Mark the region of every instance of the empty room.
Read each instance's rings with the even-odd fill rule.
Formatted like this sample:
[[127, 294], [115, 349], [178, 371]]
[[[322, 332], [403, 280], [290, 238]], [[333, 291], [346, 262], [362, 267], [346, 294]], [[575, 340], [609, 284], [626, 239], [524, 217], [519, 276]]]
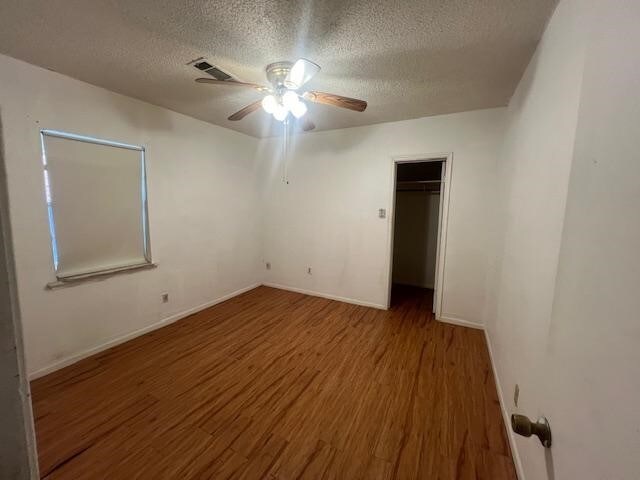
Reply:
[[640, 480], [640, 215], [640, 3], [636, 0], [342, 0], [192, 0], [0, 0], [0, 480], [266, 479], [513, 480]]

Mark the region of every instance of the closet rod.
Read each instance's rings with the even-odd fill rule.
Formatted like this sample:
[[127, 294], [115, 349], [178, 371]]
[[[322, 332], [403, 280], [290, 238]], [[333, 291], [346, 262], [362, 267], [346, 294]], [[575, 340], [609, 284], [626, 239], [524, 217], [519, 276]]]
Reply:
[[434, 194], [440, 194], [441, 192], [440, 190], [436, 191], [434, 191], [423, 189], [399, 189], [395, 191], [398, 192], [422, 192]]
[[398, 181], [397, 184], [417, 184], [415, 183], [422, 184], [432, 184], [441, 183], [441, 180], [406, 180], [404, 181]]

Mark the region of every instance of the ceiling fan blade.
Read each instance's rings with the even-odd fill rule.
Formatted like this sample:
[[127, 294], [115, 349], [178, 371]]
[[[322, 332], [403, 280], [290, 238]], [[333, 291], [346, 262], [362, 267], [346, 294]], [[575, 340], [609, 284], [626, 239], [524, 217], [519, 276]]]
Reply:
[[320, 66], [306, 59], [302, 58], [294, 63], [284, 81], [285, 87], [292, 89], [299, 89], [306, 83], [316, 74], [321, 70]]
[[315, 124], [311, 120], [306, 117], [304, 117], [298, 122], [300, 122], [300, 126], [303, 131], [310, 131], [316, 128]]
[[241, 82], [230, 80], [224, 81], [211, 78], [197, 78], [195, 81], [199, 83], [218, 85], [236, 86], [252, 88], [262, 92], [265, 92], [270, 90], [268, 87], [257, 84], [251, 83]]
[[237, 121], [242, 119], [249, 114], [261, 108], [261, 104], [262, 100], [259, 100], [246, 106], [240, 110], [228, 117], [228, 120], [233, 121]]
[[349, 109], [354, 111], [363, 112], [367, 107], [367, 102], [362, 100], [342, 96], [333, 94], [315, 91], [310, 91], [303, 94], [303, 98], [312, 102], [334, 106]]

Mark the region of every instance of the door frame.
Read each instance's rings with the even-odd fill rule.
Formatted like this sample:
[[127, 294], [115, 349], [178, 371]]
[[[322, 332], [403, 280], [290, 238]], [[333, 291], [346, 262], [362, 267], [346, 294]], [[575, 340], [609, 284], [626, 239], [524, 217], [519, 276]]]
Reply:
[[393, 264], [393, 250], [395, 223], [395, 213], [397, 178], [397, 165], [403, 163], [417, 163], [439, 161], [443, 161], [444, 174], [442, 176], [440, 199], [438, 227], [438, 236], [436, 258], [436, 275], [434, 289], [435, 317], [438, 321], [441, 317], [444, 293], [444, 279], [448, 221], [453, 162], [453, 152], [441, 153], [401, 155], [391, 157], [391, 189], [389, 209], [388, 250], [388, 264], [387, 281], [388, 285], [386, 307], [390, 308], [391, 299]]
[[[0, 340], [2, 353], [0, 360], [3, 364], [0, 374], [0, 387], [6, 395], [2, 399], [2, 409], [0, 419], [5, 430], [0, 436], [0, 456], [7, 460], [7, 465], [0, 465], [0, 475], [8, 474], [10, 478], [22, 480], [39, 478], [37, 451], [30, 390], [25, 359], [21, 317], [19, 308], [9, 206], [9, 201], [2, 121], [0, 115], [0, 330], [7, 335]], [[10, 416], [9, 421], [4, 416]]]

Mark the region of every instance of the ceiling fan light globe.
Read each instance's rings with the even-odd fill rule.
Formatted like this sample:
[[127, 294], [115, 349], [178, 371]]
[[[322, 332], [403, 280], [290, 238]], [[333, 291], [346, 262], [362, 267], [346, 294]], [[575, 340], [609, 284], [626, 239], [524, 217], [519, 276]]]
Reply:
[[299, 88], [303, 83], [305, 75], [305, 66], [303, 62], [297, 61], [292, 67], [288, 76], [288, 80], [287, 85], [295, 89]]
[[276, 108], [273, 112], [273, 115], [276, 120], [280, 121], [284, 121], [286, 118], [288, 114], [288, 112], [287, 108], [282, 105], [278, 104]]
[[288, 90], [283, 94], [282, 101], [283, 105], [290, 111], [293, 111], [293, 109], [299, 102], [298, 96], [294, 91], [290, 90]]
[[268, 95], [263, 98], [263, 99], [261, 103], [263, 108], [266, 112], [270, 114], [274, 113], [277, 107], [278, 107], [278, 103], [276, 99], [273, 95]]
[[307, 111], [307, 107], [305, 103], [301, 101], [297, 100], [299, 101], [290, 109], [294, 117], [299, 119], [300, 118], [305, 115]]
[[320, 66], [304, 58], [300, 58], [292, 66], [284, 82], [287, 87], [296, 90], [302, 87], [307, 82], [317, 73], [320, 71]]

